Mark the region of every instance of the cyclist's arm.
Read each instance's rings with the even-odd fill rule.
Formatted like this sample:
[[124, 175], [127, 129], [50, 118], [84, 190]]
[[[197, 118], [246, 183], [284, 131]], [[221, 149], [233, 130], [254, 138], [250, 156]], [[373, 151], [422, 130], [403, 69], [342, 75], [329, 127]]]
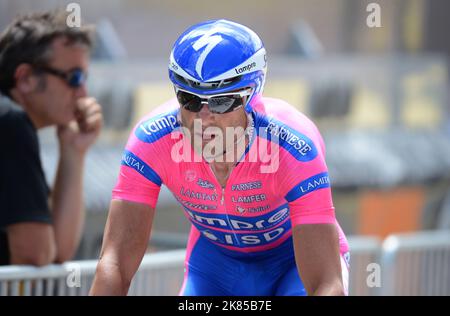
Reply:
[[139, 266], [147, 247], [154, 215], [154, 208], [144, 204], [137, 203], [118, 200], [112, 200], [110, 210], [105, 230], [101, 253], [90, 295], [127, 295], [131, 281]]
[[293, 227], [293, 235], [295, 255], [297, 266], [300, 276], [309, 295], [345, 295], [342, 280], [342, 274], [340, 261], [339, 240], [336, 225], [332, 224], [304, 224]]

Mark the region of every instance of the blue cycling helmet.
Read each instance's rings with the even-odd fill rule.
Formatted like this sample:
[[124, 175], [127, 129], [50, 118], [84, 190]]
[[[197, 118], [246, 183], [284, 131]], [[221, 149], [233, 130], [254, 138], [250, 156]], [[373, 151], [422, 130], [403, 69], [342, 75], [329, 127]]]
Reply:
[[221, 19], [196, 24], [185, 31], [176, 41], [171, 52], [169, 66], [169, 77], [173, 84], [183, 89], [196, 94], [211, 95], [248, 88], [252, 88], [252, 92], [249, 97], [245, 108], [247, 112], [251, 111], [250, 103], [255, 96], [262, 93], [264, 85], [267, 67], [266, 58], [266, 52], [262, 41], [257, 34], [247, 27], [227, 20]]

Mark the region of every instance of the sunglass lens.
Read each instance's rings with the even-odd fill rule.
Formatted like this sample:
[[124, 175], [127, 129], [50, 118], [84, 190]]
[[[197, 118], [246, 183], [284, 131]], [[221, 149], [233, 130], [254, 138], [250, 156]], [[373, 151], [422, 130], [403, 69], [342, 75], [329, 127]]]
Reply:
[[81, 70], [76, 70], [72, 72], [69, 77], [69, 85], [73, 87], [79, 87], [84, 84], [86, 80], [86, 76], [84, 72]]
[[208, 100], [209, 108], [211, 112], [223, 114], [224, 113], [230, 112], [236, 108], [237, 107], [242, 105], [243, 104], [242, 99], [239, 95], [232, 95], [234, 96], [213, 97]]
[[180, 91], [177, 92], [177, 97], [178, 101], [183, 107], [184, 108], [192, 112], [198, 112], [200, 111], [202, 106], [201, 101], [201, 99], [197, 96], [186, 92]]

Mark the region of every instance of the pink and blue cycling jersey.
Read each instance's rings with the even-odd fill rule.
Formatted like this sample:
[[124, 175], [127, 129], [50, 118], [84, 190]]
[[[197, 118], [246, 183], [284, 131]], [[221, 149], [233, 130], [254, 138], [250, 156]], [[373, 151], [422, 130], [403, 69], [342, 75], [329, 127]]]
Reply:
[[253, 134], [245, 152], [232, 171], [224, 188], [218, 182], [208, 163], [189, 146], [184, 146], [181, 160], [179, 152], [184, 136], [180, 129], [178, 101], [174, 99], [159, 107], [139, 122], [132, 132], [124, 152], [118, 181], [113, 191], [113, 198], [146, 204], [155, 208], [161, 185], [166, 185], [180, 204], [192, 226], [187, 247], [187, 264], [195, 247], [200, 241], [229, 256], [239, 258], [272, 252], [292, 237], [292, 228], [296, 225], [330, 223], [337, 225], [341, 255], [349, 251], [345, 236], [336, 219], [331, 193], [330, 180], [325, 160], [325, 147], [322, 137], [313, 122], [286, 102], [277, 99], [258, 97], [252, 103]]

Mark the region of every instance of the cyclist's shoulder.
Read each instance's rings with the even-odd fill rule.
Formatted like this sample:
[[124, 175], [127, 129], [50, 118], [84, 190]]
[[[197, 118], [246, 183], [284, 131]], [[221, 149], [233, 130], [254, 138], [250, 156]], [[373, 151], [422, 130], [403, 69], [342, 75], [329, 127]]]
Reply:
[[285, 101], [280, 99], [267, 97], [263, 97], [255, 108], [257, 115], [270, 126], [276, 125], [276, 127], [282, 128], [286, 128], [289, 130], [293, 130], [304, 135], [314, 137], [318, 134], [318, 129], [312, 120], [292, 105]]
[[157, 107], [138, 121], [138, 122], [133, 129], [132, 134], [144, 143], [155, 143], [171, 133], [180, 126], [178, 118], [179, 110], [179, 106], [176, 99], [172, 99]]
[[[324, 151], [324, 143], [319, 131], [313, 122], [305, 115], [288, 103], [282, 100], [273, 98], [262, 98], [257, 105], [253, 107], [256, 118], [255, 126], [259, 135], [265, 138], [269, 136], [273, 140], [281, 147], [286, 149], [279, 154], [289, 157], [292, 157], [301, 162], [308, 162], [313, 160], [317, 157], [319, 153]], [[285, 163], [291, 160], [284, 159]]]

